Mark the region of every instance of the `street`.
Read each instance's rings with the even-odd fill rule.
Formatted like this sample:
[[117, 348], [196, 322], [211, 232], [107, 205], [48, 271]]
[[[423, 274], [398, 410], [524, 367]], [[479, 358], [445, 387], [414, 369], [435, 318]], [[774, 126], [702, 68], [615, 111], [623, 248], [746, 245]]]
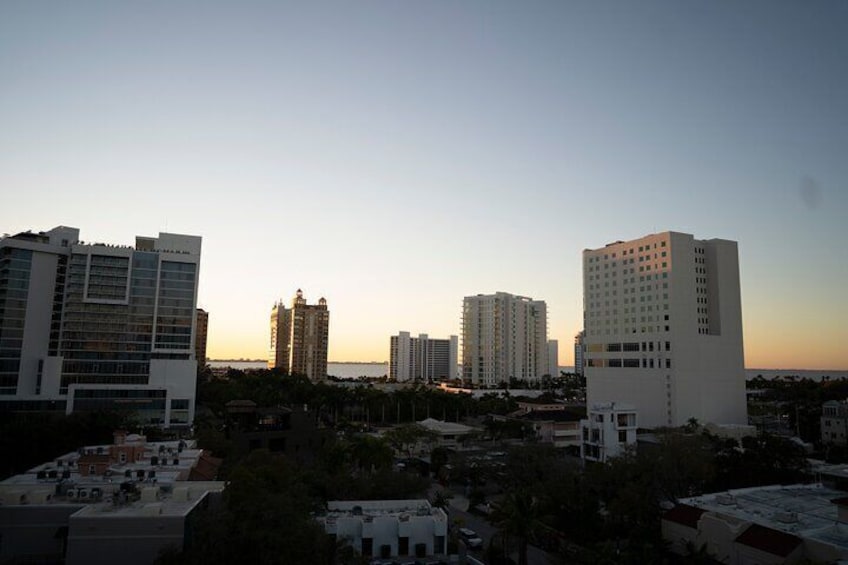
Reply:
[[[475, 513], [468, 512], [468, 499], [463, 495], [434, 483], [429, 490], [430, 499], [433, 500], [433, 494], [439, 490], [450, 493], [452, 497], [449, 501], [449, 518], [452, 526], [469, 528], [475, 531], [484, 542], [482, 548], [475, 550], [468, 549], [469, 554], [486, 562], [485, 555], [491, 539], [498, 533], [498, 529], [489, 523], [486, 518]], [[561, 562], [558, 558], [533, 545], [528, 545], [528, 565], [554, 565]], [[517, 564], [517, 551], [511, 556]]]

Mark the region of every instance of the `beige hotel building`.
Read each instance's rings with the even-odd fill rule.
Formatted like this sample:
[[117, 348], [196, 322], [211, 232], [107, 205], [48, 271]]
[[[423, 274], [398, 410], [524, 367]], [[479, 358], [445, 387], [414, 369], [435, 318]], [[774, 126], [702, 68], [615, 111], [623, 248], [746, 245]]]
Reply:
[[619, 241], [583, 252], [584, 320], [585, 331], [583, 368], [587, 379], [587, 406], [616, 401], [636, 406], [642, 427], [678, 426], [695, 417], [700, 423], [747, 424], [739, 267], [737, 242], [720, 239], [698, 240], [691, 235], [675, 232], [663, 232], [627, 242]]

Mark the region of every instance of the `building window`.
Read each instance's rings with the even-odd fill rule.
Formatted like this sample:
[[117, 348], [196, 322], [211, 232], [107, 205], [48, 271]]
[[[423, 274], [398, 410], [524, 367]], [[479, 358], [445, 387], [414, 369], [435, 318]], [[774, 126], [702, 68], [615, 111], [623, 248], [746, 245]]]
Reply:
[[361, 552], [364, 557], [371, 557], [373, 552], [373, 538], [367, 537], [363, 537], [361, 543], [362, 550]]
[[398, 556], [409, 556], [409, 536], [403, 536], [398, 538]]

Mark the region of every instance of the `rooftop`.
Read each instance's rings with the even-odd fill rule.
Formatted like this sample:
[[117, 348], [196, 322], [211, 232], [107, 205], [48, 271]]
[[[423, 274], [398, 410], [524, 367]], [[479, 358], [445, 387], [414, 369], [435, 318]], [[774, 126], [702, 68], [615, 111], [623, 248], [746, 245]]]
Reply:
[[770, 486], [731, 490], [727, 492], [704, 495], [680, 500], [681, 504], [735, 518], [803, 538], [809, 538], [819, 540], [830, 545], [848, 549], [848, 525], [838, 523], [838, 506], [833, 501], [844, 496], [844, 492], [825, 487], [819, 484], [812, 485]]
[[399, 518], [417, 516], [431, 516], [440, 521], [446, 521], [447, 517], [443, 510], [432, 506], [427, 499], [410, 499], [406, 500], [372, 500], [350, 501], [328, 501], [325, 518], [330, 520], [341, 517], [363, 516], [367, 518], [386, 517], [395, 517]]

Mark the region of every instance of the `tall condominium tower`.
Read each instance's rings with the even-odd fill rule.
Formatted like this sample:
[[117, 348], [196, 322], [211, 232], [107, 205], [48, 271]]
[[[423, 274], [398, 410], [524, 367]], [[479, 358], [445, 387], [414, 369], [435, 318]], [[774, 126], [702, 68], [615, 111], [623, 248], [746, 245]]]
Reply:
[[618, 241], [601, 248], [583, 251], [585, 352], [584, 369], [587, 380], [587, 405], [618, 402], [634, 405], [639, 412], [640, 426], [680, 426], [693, 417], [703, 423], [747, 424], [738, 252], [736, 242], [718, 239], [696, 240], [692, 235], [674, 232], [665, 232], [626, 242]]
[[547, 310], [545, 302], [502, 292], [490, 295], [477, 295], [464, 298], [462, 322], [462, 374], [464, 382], [477, 386], [496, 386], [513, 378], [528, 381], [536, 381], [548, 372], [547, 325]]
[[398, 336], [390, 336], [390, 354], [389, 377], [400, 382], [414, 381], [423, 382], [444, 379], [452, 379], [456, 377], [458, 357], [458, 336], [451, 336], [447, 339], [430, 339], [427, 334], [420, 334], [417, 338], [411, 337], [409, 332], [399, 332]]
[[560, 374], [559, 369], [558, 344], [558, 340], [550, 340], [547, 342], [548, 354], [548, 369], [546, 372], [550, 377], [555, 378], [559, 377]]
[[0, 239], [0, 410], [56, 410], [73, 411], [122, 408], [132, 410], [143, 424], [188, 425], [193, 419], [195, 407], [196, 363], [194, 357], [195, 317], [201, 237], [163, 233], [157, 238], [136, 237], [136, 247], [80, 242], [78, 228], [58, 227], [46, 232], [17, 234]]
[[582, 330], [576, 334], [574, 340], [574, 370], [575, 374], [582, 376], [584, 375], [584, 367], [585, 331]]
[[196, 311], [195, 351], [195, 357], [199, 368], [205, 368], [207, 361], [207, 357], [206, 353], [207, 347], [208, 323], [208, 312], [199, 308]]
[[326, 378], [327, 372], [329, 313], [326, 300], [321, 297], [316, 305], [308, 305], [302, 291], [298, 289], [290, 308], [286, 308], [280, 300], [272, 307], [271, 320], [271, 345], [269, 359], [269, 368], [279, 368], [290, 374], [306, 376], [311, 380], [321, 380]]

